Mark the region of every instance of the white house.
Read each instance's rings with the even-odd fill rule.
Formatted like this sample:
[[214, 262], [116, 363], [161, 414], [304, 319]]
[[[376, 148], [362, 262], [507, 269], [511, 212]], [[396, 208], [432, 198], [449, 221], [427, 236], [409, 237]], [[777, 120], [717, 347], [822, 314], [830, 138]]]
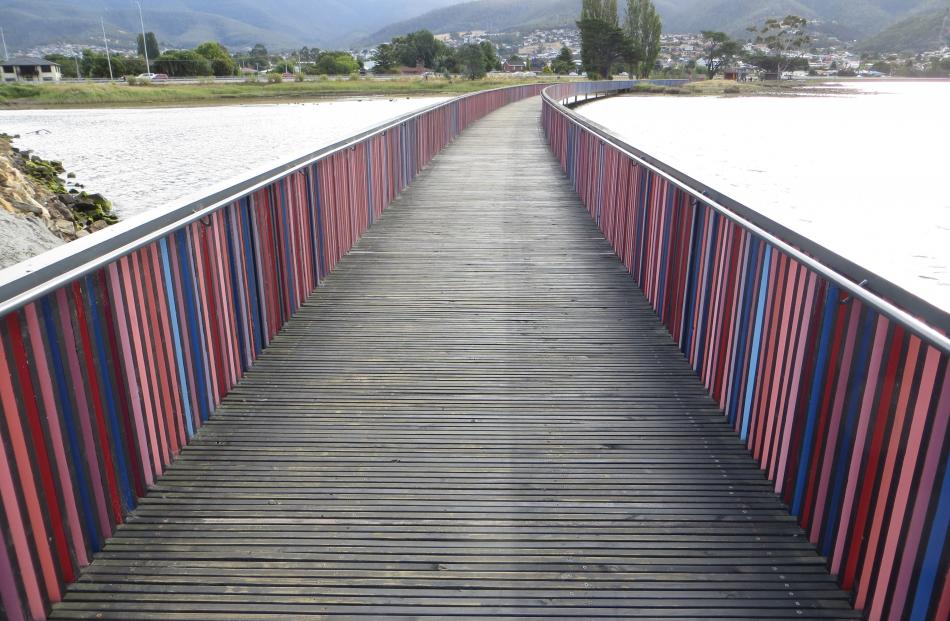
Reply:
[[59, 64], [41, 58], [31, 57], [16, 57], [3, 61], [0, 65], [0, 81], [5, 82], [25, 81], [30, 82], [59, 82], [62, 76]]

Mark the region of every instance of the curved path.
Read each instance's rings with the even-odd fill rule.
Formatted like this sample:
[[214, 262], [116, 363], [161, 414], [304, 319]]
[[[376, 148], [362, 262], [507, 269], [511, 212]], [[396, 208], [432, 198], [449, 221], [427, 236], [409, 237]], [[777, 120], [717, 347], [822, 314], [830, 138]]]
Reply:
[[541, 139], [536, 100], [511, 105], [479, 122], [449, 147], [387, 211], [289, 325], [118, 533], [54, 612], [55, 619], [332, 619], [853, 618], [858, 616], [705, 391], [578, 201]]

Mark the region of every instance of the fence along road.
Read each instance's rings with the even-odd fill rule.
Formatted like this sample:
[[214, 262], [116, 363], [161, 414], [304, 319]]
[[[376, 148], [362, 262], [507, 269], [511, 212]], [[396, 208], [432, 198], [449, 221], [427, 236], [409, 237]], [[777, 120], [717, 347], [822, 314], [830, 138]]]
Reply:
[[538, 98], [504, 107], [476, 124], [444, 152], [391, 206], [276, 339], [182, 454], [53, 610], [53, 619], [268, 619], [327, 615], [335, 619], [498, 618], [857, 618], [855, 613], [794, 521], [581, 206], [538, 133]]

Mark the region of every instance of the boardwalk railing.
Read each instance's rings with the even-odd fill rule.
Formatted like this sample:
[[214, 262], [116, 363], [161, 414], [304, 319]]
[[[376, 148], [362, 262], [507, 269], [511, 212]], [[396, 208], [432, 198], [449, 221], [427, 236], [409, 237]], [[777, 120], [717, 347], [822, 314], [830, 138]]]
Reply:
[[543, 127], [550, 145], [588, 210], [757, 461], [828, 562], [831, 571], [869, 619], [950, 619], [950, 471], [948, 467], [950, 406], [948, 315], [855, 265], [652, 158], [565, 107], [577, 97], [629, 88], [630, 82], [553, 85], [543, 93]]
[[0, 488], [0, 601], [5, 619], [42, 618], [152, 484], [166, 468], [300, 305], [393, 199], [435, 155], [472, 122], [503, 105], [541, 92], [542, 84], [480, 92], [426, 108], [193, 201], [120, 224], [0, 273]]

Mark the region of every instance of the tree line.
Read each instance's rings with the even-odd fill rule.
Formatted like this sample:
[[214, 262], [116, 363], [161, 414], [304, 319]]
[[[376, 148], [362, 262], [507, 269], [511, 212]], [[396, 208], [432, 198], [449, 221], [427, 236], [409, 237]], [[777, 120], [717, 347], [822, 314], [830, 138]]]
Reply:
[[472, 79], [484, 77], [488, 71], [501, 70], [502, 64], [492, 43], [487, 41], [466, 44], [457, 48], [453, 48], [437, 38], [428, 30], [421, 30], [401, 36], [395, 37], [389, 42], [379, 45], [372, 56], [373, 72], [379, 74], [397, 73], [403, 67], [422, 67], [437, 73], [463, 74]]
[[305, 47], [290, 54], [289, 58], [270, 54], [264, 44], [257, 44], [246, 53], [232, 54], [219, 42], [211, 41], [205, 42], [190, 50], [182, 49], [161, 51], [155, 33], [147, 32], [145, 36], [139, 35], [137, 39], [138, 55], [107, 54], [90, 49], [83, 50], [81, 56], [73, 57], [60, 54], [49, 54], [45, 58], [60, 65], [63, 77], [109, 78], [111, 61], [111, 77], [130, 76], [146, 73], [146, 52], [151, 72], [166, 74], [171, 77], [191, 77], [232, 76], [239, 75], [242, 66], [257, 71], [294, 72], [299, 65], [303, 73], [317, 75], [347, 75], [361, 70], [361, 63], [348, 52]]
[[749, 27], [747, 30], [754, 35], [752, 42], [766, 48], [769, 53], [745, 52], [745, 42], [736, 40], [719, 31], [703, 31], [703, 58], [709, 78], [713, 78], [730, 65], [741, 60], [779, 77], [788, 70], [808, 69], [808, 62], [798, 55], [812, 40], [807, 31], [808, 20], [794, 15], [788, 15], [783, 18], [768, 18], [762, 25]]

